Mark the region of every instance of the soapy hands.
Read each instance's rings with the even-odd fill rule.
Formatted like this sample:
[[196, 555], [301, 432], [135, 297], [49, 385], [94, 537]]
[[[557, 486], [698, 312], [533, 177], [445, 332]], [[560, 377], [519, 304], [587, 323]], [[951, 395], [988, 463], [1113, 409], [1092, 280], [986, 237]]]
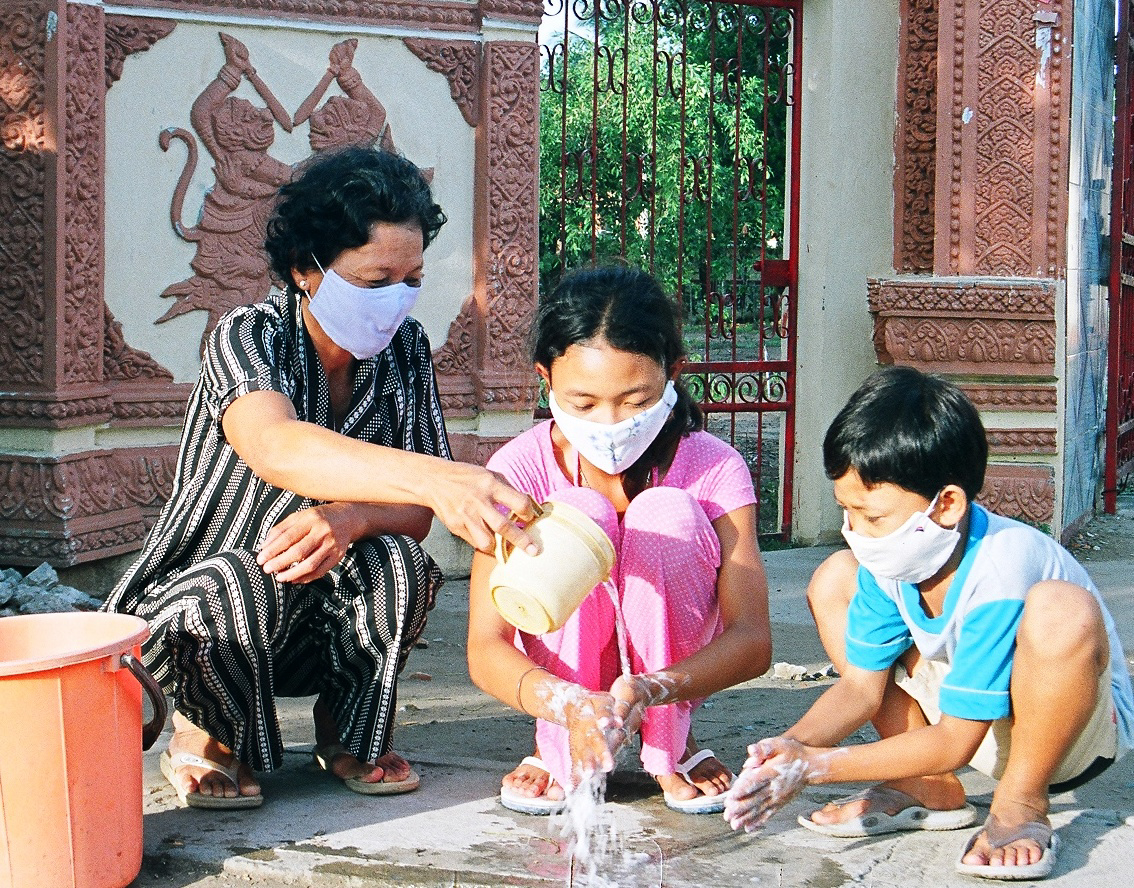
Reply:
[[613, 684], [609, 693], [589, 691], [576, 685], [569, 686], [570, 690], [560, 688], [544, 702], [554, 711], [562, 711], [564, 723], [568, 730], [572, 762], [576, 781], [594, 774], [612, 772], [618, 752], [639, 731], [646, 708], [669, 702], [674, 692], [682, 683], [681, 677], [662, 672], [657, 674], [620, 675]]
[[734, 830], [743, 829], [750, 833], [764, 826], [772, 816], [794, 798], [821, 771], [811, 759], [809, 749], [799, 742], [785, 737], [776, 737], [762, 740], [748, 747], [749, 756], [725, 799], [724, 818]]

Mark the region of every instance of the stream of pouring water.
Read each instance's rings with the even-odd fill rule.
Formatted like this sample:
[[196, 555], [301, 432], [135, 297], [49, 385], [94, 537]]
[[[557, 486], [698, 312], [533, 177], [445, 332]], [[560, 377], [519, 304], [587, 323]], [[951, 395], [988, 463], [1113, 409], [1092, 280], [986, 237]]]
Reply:
[[[609, 871], [611, 863], [622, 862], [621, 870], [633, 865], [638, 858], [648, 859], [648, 855], [634, 855], [624, 848], [612, 816], [604, 808], [606, 774], [601, 772], [583, 776], [565, 798], [566, 806], [561, 816], [561, 835], [568, 840], [568, 851], [574, 862], [585, 868], [586, 884], [594, 888], [632, 888], [637, 881], [612, 881], [599, 873], [600, 868]], [[628, 651], [627, 632], [616, 588], [612, 580], [607, 580], [603, 584], [611, 598], [615, 617], [616, 636], [622, 674], [631, 675]], [[622, 745], [616, 754], [616, 758], [626, 746]], [[572, 884], [570, 873], [567, 884]]]

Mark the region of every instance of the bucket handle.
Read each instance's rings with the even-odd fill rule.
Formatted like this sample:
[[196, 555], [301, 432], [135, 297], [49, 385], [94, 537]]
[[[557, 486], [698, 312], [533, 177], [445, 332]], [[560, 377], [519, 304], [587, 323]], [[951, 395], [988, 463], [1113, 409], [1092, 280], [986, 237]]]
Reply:
[[138, 680], [149, 696], [153, 710], [153, 717], [142, 729], [142, 749], [147, 750], [151, 748], [164, 728], [167, 717], [167, 705], [164, 693], [156, 681], [140, 662], [132, 654], [121, 654], [121, 662], [133, 675]]
[[[503, 563], [507, 561], [508, 556], [515, 546], [510, 542], [505, 542], [504, 538], [498, 533], [496, 537], [495, 556], [498, 562]], [[544, 515], [544, 510], [539, 503], [529, 496], [529, 503], [536, 520]], [[510, 523], [515, 521], [517, 517], [517, 513], [513, 511], [508, 514], [508, 520]]]

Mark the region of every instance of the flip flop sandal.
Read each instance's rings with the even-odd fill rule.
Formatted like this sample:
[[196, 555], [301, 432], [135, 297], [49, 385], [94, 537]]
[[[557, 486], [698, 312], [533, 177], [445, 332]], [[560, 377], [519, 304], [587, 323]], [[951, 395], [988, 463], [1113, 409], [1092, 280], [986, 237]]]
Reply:
[[[679, 799], [666, 792], [662, 793], [665, 803], [670, 809], [689, 814], [701, 814], [718, 813], [723, 811], [726, 792], [711, 796], [699, 791], [699, 795], [689, 799]], [[707, 759], [715, 757], [715, 753], [710, 749], [702, 749], [683, 762], [679, 763], [675, 766], [675, 773], [679, 774], [690, 786], [695, 786], [689, 773]]]
[[[388, 781], [368, 782], [355, 777], [340, 778], [346, 787], [354, 792], [365, 795], [392, 795], [408, 793], [417, 789], [421, 782], [418, 774], [411, 768], [408, 777], [399, 781]], [[353, 754], [340, 743], [336, 743], [320, 747], [316, 746], [313, 751], [313, 761], [317, 767], [333, 776], [332, 765], [334, 759], [341, 754], [353, 757]]]
[[[956, 862], [956, 872], [987, 879], [1012, 881], [1044, 879], [1054, 870], [1060, 842], [1058, 837], [1050, 825], [1038, 822], [1028, 822], [1014, 828], [1006, 828], [994, 815], [989, 814], [984, 826], [969, 839]], [[985, 833], [992, 848], [999, 849], [1022, 839], [1031, 839], [1044, 849], [1041, 859], [1033, 864], [1006, 866], [966, 864], [962, 860], [971, 850], [982, 832]]]
[[[544, 816], [562, 813], [566, 807], [566, 800], [552, 800], [543, 795], [535, 797], [524, 796], [509, 787], [501, 785], [500, 802], [505, 808], [519, 813]], [[542, 760], [536, 756], [527, 756], [520, 763], [539, 770], [550, 775], [550, 771]]]
[[[798, 817], [796, 822], [810, 830], [834, 837], [853, 838], [916, 830], [939, 831], [962, 829], [976, 822], [977, 812], [969, 803], [958, 809], [938, 810], [925, 808], [916, 799], [901, 791], [887, 786], [874, 786], [856, 794], [831, 802], [838, 806], [861, 800], [867, 800], [869, 808], [866, 812], [845, 822], [825, 824], [812, 820], [811, 815]], [[894, 814], [887, 813], [886, 808], [896, 809]]]
[[256, 808], [263, 804], [263, 794], [249, 795], [238, 795], [233, 797], [217, 796], [186, 790], [179, 778], [179, 772], [186, 767], [204, 768], [220, 774], [230, 781], [239, 791], [238, 768], [229, 767], [194, 754], [184, 752], [173, 755], [167, 750], [161, 754], [159, 760], [161, 771], [176, 792], [181, 806], [208, 809], [221, 809], [230, 810]]

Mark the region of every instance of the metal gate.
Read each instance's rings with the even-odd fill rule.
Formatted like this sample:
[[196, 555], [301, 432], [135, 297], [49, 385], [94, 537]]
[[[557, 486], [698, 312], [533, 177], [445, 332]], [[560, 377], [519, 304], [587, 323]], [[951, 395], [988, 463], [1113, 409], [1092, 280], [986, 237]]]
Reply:
[[1116, 108], [1111, 224], [1111, 270], [1109, 286], [1110, 323], [1109, 334], [1104, 509], [1109, 513], [1115, 513], [1117, 491], [1134, 469], [1134, 99], [1130, 96], [1134, 83], [1134, 34], [1131, 24], [1134, 19], [1134, 0], [1119, 0], [1119, 21], [1117, 51]]
[[709, 430], [730, 441], [746, 457], [758, 493], [761, 536], [790, 539], [795, 411], [794, 385], [801, 88], [802, 0], [546, 0], [542, 30], [540, 285], [546, 293], [565, 269], [596, 258], [619, 256], [653, 272], [679, 302], [689, 359], [684, 380], [705, 411]]

